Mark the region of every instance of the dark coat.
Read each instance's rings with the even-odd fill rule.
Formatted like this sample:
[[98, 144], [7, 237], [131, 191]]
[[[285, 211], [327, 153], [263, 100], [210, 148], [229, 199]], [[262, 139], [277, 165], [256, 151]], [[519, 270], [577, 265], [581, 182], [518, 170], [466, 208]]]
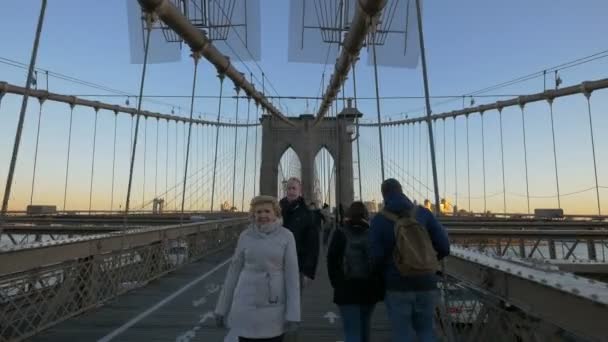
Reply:
[[[393, 260], [393, 253], [395, 246], [395, 236], [394, 223], [380, 213], [375, 215], [371, 222], [370, 235], [372, 254], [376, 267], [384, 270], [384, 278], [387, 290], [394, 291], [423, 291], [436, 289], [438, 280], [436, 275], [432, 273], [408, 276], [402, 276], [398, 271]], [[428, 230], [431, 241], [439, 260], [449, 255], [450, 247], [448, 236], [445, 229], [428, 209], [419, 206], [416, 212], [416, 220]], [[384, 199], [384, 209], [392, 213], [399, 215], [415, 208], [414, 204], [403, 194], [399, 193], [393, 193], [388, 195]]]
[[282, 199], [280, 203], [282, 211], [283, 222], [283, 226], [290, 230], [293, 234], [296, 242], [296, 248], [297, 252], [299, 269], [301, 273], [309, 278], [314, 279], [317, 266], [320, 247], [319, 234], [319, 228], [316, 224], [312, 213], [307, 207], [302, 197], [293, 202], [288, 202], [286, 198]]
[[[382, 280], [382, 274], [379, 272], [374, 273], [369, 279], [361, 280], [344, 280], [343, 261], [346, 245], [346, 237], [344, 233], [341, 229], [335, 230], [328, 249], [327, 258], [327, 264], [328, 272], [331, 284], [334, 289], [334, 303], [338, 305], [371, 305], [383, 300], [384, 296], [384, 288]], [[366, 223], [362, 222], [357, 224], [353, 224], [347, 223], [343, 229], [348, 229], [354, 234], [366, 234], [369, 227]]]

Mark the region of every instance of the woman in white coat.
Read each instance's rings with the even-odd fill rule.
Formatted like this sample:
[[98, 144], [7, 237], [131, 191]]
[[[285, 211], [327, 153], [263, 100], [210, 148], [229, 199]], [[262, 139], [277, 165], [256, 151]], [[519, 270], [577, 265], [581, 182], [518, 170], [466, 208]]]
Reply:
[[257, 196], [251, 201], [250, 212], [253, 220], [248, 228], [243, 231], [239, 237], [233, 258], [215, 310], [217, 324], [223, 327], [224, 323], [231, 329], [231, 333], [239, 337], [239, 341], [282, 341], [285, 332], [295, 329], [300, 319], [300, 299], [299, 276], [295, 240], [291, 232], [282, 226], [280, 215], [281, 211], [277, 200], [270, 196]]

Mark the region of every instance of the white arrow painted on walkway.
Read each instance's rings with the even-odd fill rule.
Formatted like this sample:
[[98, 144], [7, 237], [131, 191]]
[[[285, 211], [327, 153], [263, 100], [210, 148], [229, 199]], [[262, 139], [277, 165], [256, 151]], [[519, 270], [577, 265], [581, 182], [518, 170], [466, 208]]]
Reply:
[[323, 316], [323, 317], [327, 319], [328, 319], [330, 324], [334, 324], [336, 319], [340, 317], [334, 313], [330, 311]]
[[206, 286], [206, 289], [209, 294], [212, 294], [220, 290], [221, 287], [215, 284], [210, 284]]
[[212, 311], [209, 311], [203, 315], [201, 315], [201, 319], [199, 320], [199, 324], [202, 324], [209, 319], [214, 319], [215, 316], [214, 315]]

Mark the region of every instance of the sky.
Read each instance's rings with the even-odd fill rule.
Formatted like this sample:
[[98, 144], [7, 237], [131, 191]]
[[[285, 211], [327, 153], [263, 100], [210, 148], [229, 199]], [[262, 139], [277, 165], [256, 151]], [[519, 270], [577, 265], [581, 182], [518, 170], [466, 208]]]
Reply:
[[[459, 2], [425, 1], [423, 18], [430, 89], [431, 95], [461, 95], [608, 49], [606, 41], [608, 2], [600, 0], [581, 1], [551, 0], [494, 2], [472, 0]], [[130, 63], [126, 8], [124, 1], [90, 1], [63, 0], [48, 3], [37, 62], [39, 67], [133, 94], [138, 92], [142, 66]], [[286, 96], [315, 96], [319, 94], [322, 72], [328, 79], [334, 65], [287, 63], [287, 46], [289, 1], [262, 0], [262, 58], [258, 66], [250, 62], [246, 65], [261, 79], [260, 67], [279, 94]], [[586, 100], [580, 95], [556, 101], [554, 111], [561, 193], [568, 193], [595, 187]], [[70, 108], [63, 104], [44, 103], [37, 166], [35, 202], [62, 206]], [[115, 199], [110, 196], [111, 187], [114, 115], [100, 110], [98, 121], [92, 207], [100, 209], [124, 205], [130, 146], [130, 117], [124, 114], [117, 116], [117, 139]], [[171, 179], [183, 173], [183, 153], [174, 152], [176, 135], [182, 147], [184, 134], [171, 124], [159, 123], [159, 158], [155, 157], [156, 120], [147, 120], [146, 159], [142, 148], [138, 149], [134, 194], [140, 204], [175, 184]], [[533, 199], [532, 208], [556, 206], [549, 108], [545, 102], [525, 106], [530, 194], [546, 198]], [[25, 63], [29, 62], [40, 3], [36, 1], [4, 0], [0, 5], [0, 57]], [[67, 208], [87, 209], [89, 203], [91, 162], [95, 113], [91, 109], [75, 108]], [[461, 117], [456, 122], [457, 167], [454, 171], [453, 120], [446, 120], [446, 161], [443, 165], [443, 121], [437, 124], [438, 164], [441, 192], [467, 206], [467, 178], [465, 120]], [[507, 108], [503, 113], [508, 211], [526, 211], [524, 164], [520, 108]], [[33, 99], [29, 103], [11, 199], [11, 209], [22, 209], [30, 198], [39, 104]], [[395, 140], [384, 151], [403, 171], [388, 170], [387, 174], [406, 180], [413, 172], [429, 188], [432, 182], [426, 171], [425, 151], [420, 154], [416, 143], [402, 143], [407, 138], [412, 138], [414, 127], [386, 128], [385, 138]], [[190, 95], [193, 65], [185, 48], [182, 62], [149, 65], [143, 94], [152, 95]], [[603, 133], [608, 125], [608, 91], [598, 91], [591, 96], [597, 166], [600, 186], [608, 186], [608, 138]], [[21, 98], [7, 94], [0, 105], [0, 193], [4, 190]], [[413, 69], [380, 67], [380, 96], [423, 96], [421, 68]], [[487, 195], [502, 192], [498, 115], [494, 112], [484, 115]], [[361, 141], [364, 188], [364, 198], [379, 200], [378, 187], [380, 180], [376, 129], [364, 128]], [[482, 155], [480, 116], [474, 114], [470, 119], [470, 161], [472, 209], [478, 211], [483, 208]], [[199, 151], [194, 169], [201, 202], [208, 201], [215, 128], [201, 126], [196, 130]], [[223, 128], [220, 133], [220, 152], [218, 191], [222, 194], [214, 202], [231, 200], [233, 131]], [[608, 58], [604, 58], [559, 72], [565, 86], [607, 77]], [[422, 115], [423, 99], [381, 101], [381, 114], [384, 120]], [[247, 153], [239, 152], [237, 166], [239, 173], [245, 168], [244, 154], [249, 164], [245, 181], [237, 177], [237, 188], [245, 186], [247, 194], [253, 193], [253, 132], [251, 128], [247, 139], [241, 129], [237, 139], [238, 147], [248, 141]], [[562, 198], [562, 206], [570, 213], [597, 213], [595, 189]], [[199, 66], [197, 95], [218, 95], [219, 86], [214, 68], [206, 61]], [[143, 109], [188, 115], [189, 98], [162, 98], [163, 105], [144, 100]], [[67, 94], [108, 94], [102, 91], [50, 77], [49, 90]], [[358, 96], [374, 97], [373, 68], [361, 64], [357, 68]], [[543, 91], [543, 78], [536, 79], [490, 92], [494, 94], [527, 94]], [[23, 86], [25, 79], [25, 70], [0, 63], [0, 80]], [[218, 101], [214, 99], [196, 99], [194, 105], [196, 113], [212, 120], [217, 114]], [[312, 101], [285, 100], [288, 115], [299, 115], [315, 107]], [[360, 100], [358, 104], [365, 121], [376, 121], [376, 103], [372, 100]], [[435, 99], [431, 106], [434, 113], [462, 108], [462, 99], [445, 104]], [[222, 120], [236, 120], [235, 100], [222, 102]], [[409, 149], [421, 160], [422, 170], [414, 172], [403, 157]], [[488, 199], [487, 209], [502, 212], [502, 195]], [[89, 97], [106, 102], [124, 104], [126, 98]], [[600, 190], [601, 199], [608, 207], [608, 188]], [[475, 103], [494, 102], [498, 98], [475, 98]], [[245, 117], [246, 102], [241, 101], [240, 120]], [[178, 167], [165, 172], [162, 166], [167, 162]], [[225, 94], [233, 95], [232, 86], [226, 81]], [[146, 163], [147, 183], [143, 183], [144, 159]], [[40, 76], [39, 88], [46, 88], [44, 77]], [[413, 197], [427, 197], [410, 188]], [[553, 75], [548, 75], [546, 84], [553, 85]], [[352, 94], [350, 79], [347, 83], [347, 95]], [[235, 61], [236, 68], [247, 70], [244, 65]], [[154, 174], [157, 189], [150, 188]], [[149, 168], [158, 162], [160, 171]]]

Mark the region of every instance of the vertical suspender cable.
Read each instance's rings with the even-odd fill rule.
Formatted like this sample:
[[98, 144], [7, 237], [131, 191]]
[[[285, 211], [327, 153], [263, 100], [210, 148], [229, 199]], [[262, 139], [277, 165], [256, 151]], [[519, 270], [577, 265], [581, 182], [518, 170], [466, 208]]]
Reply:
[[169, 160], [169, 154], [168, 156], [169, 150], [169, 121], [167, 118], [166, 123], [166, 136], [165, 157], [165, 189], [164, 196], [165, 204], [167, 204], [168, 192], [168, 180]]
[[212, 182], [211, 203], [211, 211], [213, 211], [214, 205], [215, 185], [217, 165], [218, 148], [219, 138], [219, 132], [220, 128], [219, 124], [220, 120], [221, 109], [223, 90], [223, 83], [225, 75], [221, 72], [218, 76], [220, 80], [220, 91], [218, 107], [217, 121], [216, 132], [216, 141], [215, 148], [214, 165]]
[[156, 118], [156, 141], [155, 154], [156, 152], [155, 159], [155, 178], [154, 195], [154, 199], [156, 199], [158, 195], [158, 157], [159, 137], [159, 120], [160, 119]]
[[[357, 168], [358, 176], [359, 196], [359, 200], [363, 202], [363, 197], [361, 179], [361, 170], [360, 147], [360, 134], [359, 117], [355, 118], [355, 123], [357, 131], [356, 141], [357, 157]], [[357, 99], [356, 76], [356, 69], [355, 71], [356, 63], [356, 58], [352, 63], [353, 88], [353, 93], [355, 108], [358, 108]]]
[[32, 78], [35, 68], [38, 48], [41, 34], [42, 27], [45, 15], [47, 0], [42, 0], [41, 6], [33, 48], [28, 71], [26, 85], [25, 84], [26, 91], [22, 98], [22, 102], [18, 124], [13, 147], [13, 151], [7, 179], [5, 189], [2, 205], [2, 209], [0, 213], [0, 217], [5, 215], [8, 209], [8, 206], [16, 164], [24, 123], [29, 95], [29, 91], [31, 88]]
[[[255, 130], [254, 151], [254, 169], [253, 176], [254, 174], [253, 185], [253, 195], [255, 198], [257, 191], [256, 193], [257, 177], [258, 172], [257, 168], [258, 148], [258, 132], [260, 128], [260, 127], [256, 126]], [[256, 100], [255, 102], [256, 112], [256, 123], [259, 123], [259, 104]]]
[[467, 113], [466, 118], [466, 132], [467, 154], [467, 176], [468, 198], [468, 208], [469, 212], [472, 212], [471, 203], [471, 195], [470, 174], [470, 153], [469, 132], [469, 116]]
[[89, 203], [89, 213], [91, 212], [92, 204], [93, 185], [94, 175], [95, 160], [96, 148], [97, 123], [98, 119], [98, 113], [99, 109], [95, 108], [94, 132], [93, 139], [93, 149], [92, 154], [91, 171], [90, 182]]
[[179, 129], [178, 127], [179, 121], [176, 121], [175, 130], [175, 157], [174, 178], [174, 187], [173, 185], [174, 193], [174, 209], [177, 213], [178, 206], [177, 208], [178, 203], [177, 199], [178, 193], [178, 154], [179, 156], [178, 149], [178, 133]]
[[244, 154], [243, 180], [242, 189], [241, 207], [241, 211], [244, 212], [244, 203], [246, 183], [247, 162], [248, 156], [248, 145], [249, 137], [248, 130], [249, 132], [250, 110], [251, 99], [248, 95], [247, 100], [247, 105], [246, 134]]
[[586, 91], [584, 94], [587, 100], [588, 113], [590, 128], [592, 150], [594, 169], [595, 184], [597, 201], [598, 211], [598, 215], [601, 215], [601, 204], [600, 200], [599, 187], [597, 169], [596, 153], [595, 150], [594, 135], [592, 117], [590, 99], [591, 93]]
[[144, 119], [144, 139], [143, 168], [143, 177], [142, 198], [142, 210], [144, 210], [146, 204], [145, 200], [146, 188], [146, 172], [147, 150], [147, 116], [145, 116]]
[[381, 166], [381, 181], [385, 181], [385, 173], [384, 156], [382, 136], [382, 128], [381, 115], [380, 104], [379, 85], [377, 64], [376, 45], [376, 40], [377, 22], [374, 17], [372, 20], [372, 26], [371, 30], [372, 36], [372, 43], [371, 41], [373, 58], [374, 68], [374, 75], [375, 85], [376, 101], [377, 117], [378, 131], [380, 152]]
[[437, 174], [435, 150], [431, 118], [431, 110], [428, 80], [424, 41], [421, 8], [420, 7], [420, 0], [416, 0], [417, 16], [419, 39], [421, 56], [423, 77], [425, 94], [425, 98], [427, 119], [432, 167], [433, 179], [435, 198], [435, 212], [439, 215], [439, 190], [437, 178]]
[[557, 159], [556, 149], [555, 132], [554, 126], [553, 103], [553, 99], [549, 99], [548, 101], [550, 108], [551, 129], [552, 131], [552, 140], [554, 159], [555, 178], [556, 182], [557, 198], [558, 208], [561, 208], [561, 202], [559, 182], [558, 172]]
[[189, 116], [190, 120], [188, 128], [187, 143], [186, 149], [186, 153], [184, 165], [184, 172], [182, 192], [181, 207], [181, 211], [180, 220], [183, 220], [184, 207], [185, 203], [185, 195], [187, 183], [187, 178], [189, 157], [191, 136], [192, 128], [192, 121], [194, 109], [194, 101], [195, 95], [197, 74], [198, 68], [198, 63], [200, 56], [200, 54], [194, 51], [192, 55], [194, 63], [194, 69], [192, 87], [192, 92], [190, 108], [190, 114]]
[[445, 118], [442, 119], [443, 129], [443, 175], [444, 177], [443, 182], [444, 180], [443, 187], [444, 191], [443, 192], [443, 196], [447, 203], [446, 193], [447, 187], [447, 175], [446, 156], [447, 152], [446, 147], [446, 123]]
[[422, 122], [419, 122], [418, 131], [418, 163], [418, 174], [419, 190], [419, 194], [421, 197], [421, 204], [425, 203], [424, 202], [424, 197], [422, 192], [423, 190], [422, 185]]
[[404, 126], [406, 134], [405, 133], [405, 137], [404, 148], [406, 149], [405, 154], [406, 152], [405, 161], [405, 171], [406, 173], [405, 178], [406, 182], [410, 183], [410, 187], [412, 190], [412, 196], [413, 194], [413, 183], [412, 183], [407, 179], [411, 177], [411, 176], [409, 168], [410, 165], [409, 160], [410, 152], [409, 154], [410, 148], [409, 150], [410, 131], [410, 127], [409, 123]]
[[458, 208], [458, 175], [457, 152], [457, 138], [456, 121], [456, 117], [454, 117], [453, 120], [454, 134], [453, 138], [454, 144], [454, 171], [455, 179], [454, 177], [455, 195], [455, 208]]
[[41, 122], [42, 108], [45, 100], [44, 98], [40, 98], [39, 101], [39, 108], [36, 139], [34, 159], [32, 180], [30, 200], [30, 205], [34, 204], [33, 203], [33, 198], [35, 190], [35, 182], [36, 174], [37, 160], [39, 145], [39, 141]]
[[64, 187], [63, 210], [64, 212], [66, 209], [67, 191], [69, 172], [70, 153], [71, 149], [72, 128], [73, 120], [73, 113], [75, 105], [74, 104], [70, 104], [70, 117], [69, 124], [68, 141], [67, 152], [66, 167]]
[[231, 207], [236, 208], [235, 198], [236, 180], [236, 169], [237, 151], [238, 129], [239, 105], [239, 98], [240, 88], [235, 85], [236, 97], [236, 113], [235, 122], [234, 133], [234, 154], [233, 158], [232, 189], [232, 198]]
[[530, 205], [529, 184], [528, 172], [527, 153], [527, 146], [526, 139], [525, 126], [524, 105], [522, 102], [520, 105], [522, 120], [523, 143], [524, 149], [525, 176], [526, 182], [526, 186], [527, 208], [527, 213], [530, 214]]
[[135, 132], [133, 136], [133, 144], [131, 154], [129, 177], [127, 191], [127, 196], [125, 204], [125, 226], [127, 219], [127, 215], [129, 211], [130, 200], [132, 184], [133, 173], [135, 156], [137, 144], [137, 139], [141, 109], [142, 100], [143, 92], [143, 88], [145, 81], [146, 70], [147, 66], [147, 62], [152, 24], [152, 14], [146, 13], [146, 40], [144, 56], [144, 60], [142, 70], [142, 74], [140, 84], [139, 96], [138, 99], [137, 116], [135, 128]]
[[487, 212], [487, 201], [486, 180], [485, 155], [485, 150], [484, 117], [484, 113], [480, 111], [481, 123], [482, 147], [482, 162], [483, 184], [483, 189], [484, 195], [483, 193], [484, 203], [484, 216]]
[[505, 172], [504, 151], [503, 133], [502, 114], [502, 108], [498, 108], [499, 114], [500, 139], [501, 151], [501, 162], [502, 174], [503, 196], [503, 212], [506, 216], [507, 209], [506, 208], [506, 185]]
[[117, 119], [118, 113], [116, 110], [114, 113], [115, 117], [114, 118], [114, 126], [113, 143], [112, 174], [111, 195], [110, 211], [112, 212], [113, 210], [114, 193], [115, 183], [115, 168], [116, 154], [117, 132]]

